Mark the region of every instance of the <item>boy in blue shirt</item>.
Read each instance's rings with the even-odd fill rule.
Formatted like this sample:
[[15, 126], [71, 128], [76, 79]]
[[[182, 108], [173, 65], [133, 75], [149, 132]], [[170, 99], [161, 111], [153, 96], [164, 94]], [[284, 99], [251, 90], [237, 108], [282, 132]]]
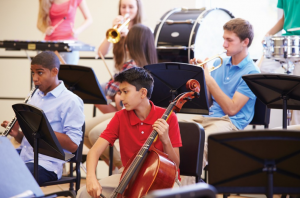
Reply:
[[[58, 140], [65, 152], [74, 153], [77, 149], [79, 144], [82, 140], [82, 127], [84, 122], [83, 101], [78, 96], [67, 90], [62, 81], [58, 80], [58, 75], [60, 64], [58, 57], [52, 52], [42, 52], [32, 59], [31, 66], [32, 77], [35, 85], [39, 87], [38, 89], [32, 97], [29, 103], [43, 110]], [[60, 179], [62, 175], [62, 166], [65, 161], [50, 157], [45, 155], [39, 154], [39, 168], [38, 166], [39, 182], [41, 184], [45, 182]], [[16, 123], [9, 134], [15, 138], [17, 142], [21, 143], [21, 149], [20, 156], [33, 175], [34, 168], [33, 163], [34, 156], [33, 149], [20, 129], [18, 122]], [[9, 121], [4, 121], [1, 126], [6, 127]]]

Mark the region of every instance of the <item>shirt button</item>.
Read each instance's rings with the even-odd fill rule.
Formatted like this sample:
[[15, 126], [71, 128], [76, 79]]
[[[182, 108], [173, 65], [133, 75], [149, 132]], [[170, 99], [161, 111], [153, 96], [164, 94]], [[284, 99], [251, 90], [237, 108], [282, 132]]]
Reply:
[[140, 132], [143, 134], [144, 134], [144, 131]]
[[143, 123], [140, 124], [143, 125]]

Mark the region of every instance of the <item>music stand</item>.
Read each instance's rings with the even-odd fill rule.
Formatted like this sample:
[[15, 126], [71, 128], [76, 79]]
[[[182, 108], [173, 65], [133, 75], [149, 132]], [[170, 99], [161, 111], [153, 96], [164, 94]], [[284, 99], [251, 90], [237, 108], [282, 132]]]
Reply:
[[13, 110], [14, 110], [20, 126], [24, 135], [34, 150], [34, 177], [38, 183], [38, 153], [42, 154], [59, 159], [66, 161], [72, 158], [75, 154], [65, 153], [63, 150], [49, 122], [42, 110], [34, 106], [27, 104], [23, 104], [19, 103], [21, 104], [16, 104], [12, 105]]
[[252, 91], [257, 97], [260, 100], [269, 108], [279, 109], [283, 109], [283, 128], [286, 129], [287, 127], [287, 109], [300, 110], [300, 77], [298, 76], [282, 74], [250, 74], [242, 76], [242, 77]]
[[92, 68], [83, 66], [73, 65], [61, 65], [60, 68], [58, 76], [59, 79], [64, 81], [65, 86], [71, 91], [82, 99], [85, 104], [107, 104], [107, 100], [103, 91]]
[[[83, 66], [73, 65], [62, 64], [59, 71], [58, 78], [63, 81], [66, 87], [71, 91], [82, 99], [85, 104], [108, 104], [106, 97], [104, 93], [92, 68]], [[110, 162], [109, 169], [109, 174], [112, 175], [112, 168], [113, 164]], [[112, 159], [113, 153], [113, 147], [110, 147], [110, 159]], [[94, 118], [96, 115], [96, 109], [94, 105], [93, 116]]]
[[45, 196], [42, 191], [30, 172], [12, 145], [8, 138], [4, 137], [0, 137], [0, 156], [1, 160], [0, 167], [0, 187], [1, 185], [0, 191], [1, 197], [10, 197], [15, 196], [21, 194], [25, 192], [30, 192], [35, 197]]
[[208, 170], [209, 183], [215, 187], [219, 193], [234, 193], [267, 194], [267, 198], [272, 198], [274, 194], [300, 194], [300, 133], [292, 130], [254, 130], [255, 131], [232, 132], [213, 134], [208, 137], [208, 159], [209, 163]]
[[181, 93], [190, 91], [186, 89], [186, 82], [191, 79], [196, 79], [200, 84], [200, 98], [195, 98], [190, 102], [186, 103], [183, 107], [180, 112], [182, 113], [199, 114], [209, 114], [209, 107], [207, 99], [206, 85], [205, 81], [204, 72], [202, 68], [198, 66], [191, 65], [183, 63], [170, 63], [161, 63], [149, 65], [143, 67], [150, 72], [154, 79], [154, 87], [153, 92], [151, 97], [151, 101], [156, 105], [162, 107], [167, 108], [169, 104], [175, 97]]

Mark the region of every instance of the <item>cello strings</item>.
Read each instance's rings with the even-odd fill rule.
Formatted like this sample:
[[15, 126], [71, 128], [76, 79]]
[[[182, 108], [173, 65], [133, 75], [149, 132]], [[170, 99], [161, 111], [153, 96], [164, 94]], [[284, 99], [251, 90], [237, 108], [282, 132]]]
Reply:
[[[153, 130], [148, 138], [141, 148], [136, 156], [130, 165], [124, 176], [121, 180], [119, 185], [116, 190], [118, 193], [122, 193], [124, 192], [120, 192], [124, 190], [130, 180], [133, 175], [133, 171], [135, 171], [138, 167], [138, 166], [144, 158], [150, 146], [153, 142], [158, 134], [157, 131]], [[163, 114], [162, 118], [166, 120], [171, 112], [175, 103], [176, 102], [172, 102], [168, 107], [164, 114]], [[179, 97], [177, 96], [175, 100], [174, 101]]]

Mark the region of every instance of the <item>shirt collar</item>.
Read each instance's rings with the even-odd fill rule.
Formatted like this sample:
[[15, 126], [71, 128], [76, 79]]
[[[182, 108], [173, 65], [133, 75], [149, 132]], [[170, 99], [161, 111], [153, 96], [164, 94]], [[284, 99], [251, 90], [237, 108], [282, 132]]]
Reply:
[[[249, 55], [249, 54], [237, 65], [233, 65], [239, 67], [241, 69], [245, 67], [251, 59]], [[232, 57], [230, 57], [225, 64], [228, 66], [233, 66], [232, 63]]]
[[[60, 79], [59, 84], [56, 88], [51, 91], [47, 93], [47, 95], [51, 95], [50, 94], [57, 98], [66, 88], [63, 81], [62, 82]], [[38, 94], [42, 96], [44, 96], [44, 93], [43, 92], [39, 90], [39, 93]]]
[[149, 100], [149, 101], [151, 105], [151, 109], [149, 114], [145, 120], [141, 121], [137, 116], [134, 111], [134, 110], [129, 111], [130, 123], [132, 125], [136, 125], [142, 122], [147, 124], [151, 124], [152, 125], [156, 120], [155, 111], [156, 113], [156, 107], [153, 103], [153, 102]]

